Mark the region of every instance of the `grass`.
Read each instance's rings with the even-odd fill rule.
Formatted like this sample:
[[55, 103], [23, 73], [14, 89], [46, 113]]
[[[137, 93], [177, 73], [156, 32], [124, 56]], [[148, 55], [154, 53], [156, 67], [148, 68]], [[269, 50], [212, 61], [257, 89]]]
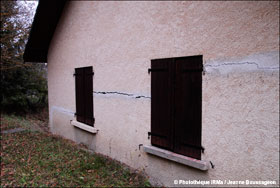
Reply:
[[[124, 165], [118, 162], [103, 156], [96, 154], [92, 154], [83, 150], [76, 144], [68, 140], [47, 133], [35, 131], [30, 131], [33, 129], [27, 129], [26, 131], [10, 134], [1, 134], [1, 187], [12, 186], [21, 186], [44, 187], [48, 186], [79, 187], [93, 186], [96, 187], [102, 186], [109, 187], [134, 186], [139, 187], [150, 186], [150, 184], [142, 174], [134, 172]], [[4, 114], [1, 118], [1, 130], [3, 126], [5, 129], [19, 127], [28, 128], [28, 125], [32, 124], [29, 119]]]
[[20, 127], [25, 129], [28, 130], [36, 130], [41, 131], [48, 132], [48, 113], [46, 109], [44, 109], [39, 113], [33, 114], [29, 114], [24, 117], [25, 116], [17, 116], [12, 114], [10, 115], [5, 114], [1, 114], [1, 131]]
[[29, 122], [24, 119], [23, 117], [12, 115], [1, 115], [4, 117], [1, 117], [1, 130], [6, 130], [15, 128], [20, 127], [28, 128], [29, 126]]

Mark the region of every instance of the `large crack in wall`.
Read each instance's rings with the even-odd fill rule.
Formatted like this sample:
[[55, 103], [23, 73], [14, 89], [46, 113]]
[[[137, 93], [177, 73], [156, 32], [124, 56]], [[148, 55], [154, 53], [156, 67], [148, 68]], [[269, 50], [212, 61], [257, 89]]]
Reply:
[[[204, 71], [208, 74], [220, 75], [224, 74], [235, 73], [261, 72], [279, 72], [279, 51], [272, 51], [274, 52], [269, 52], [254, 54], [248, 56], [240, 57], [229, 58], [225, 59], [207, 60], [204, 64]], [[98, 95], [109, 97], [119, 96], [136, 99], [151, 99], [151, 96], [149, 96], [138, 94], [129, 93], [117, 91], [94, 91], [93, 94]]]
[[108, 92], [102, 91], [98, 91], [100, 92], [95, 91], [92, 93], [99, 95], [108, 95], [112, 96], [113, 95], [126, 96], [126, 97], [138, 99], [142, 98], [151, 99], [151, 97], [149, 96], [142, 95], [138, 95], [134, 94], [121, 92], [113, 91], [106, 91]]
[[255, 65], [257, 69], [262, 70], [276, 70], [280, 68], [278, 67], [260, 67], [260, 65], [254, 62], [243, 62], [239, 63], [225, 63], [213, 65], [205, 65], [205, 67], [215, 67], [228, 66], [232, 66], [247, 65]]
[[208, 60], [204, 63], [204, 69], [207, 73], [211, 73], [226, 74], [231, 73], [252, 72], [272, 72], [279, 71], [279, 52], [277, 51], [272, 51], [274, 52], [269, 52], [254, 54], [242, 57], [236, 57], [224, 59]]

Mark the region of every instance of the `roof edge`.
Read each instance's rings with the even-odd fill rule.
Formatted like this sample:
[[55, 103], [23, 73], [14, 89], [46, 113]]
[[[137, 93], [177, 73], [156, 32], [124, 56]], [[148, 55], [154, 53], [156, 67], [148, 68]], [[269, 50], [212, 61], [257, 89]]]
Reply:
[[49, 0], [40, 0], [38, 5], [36, 11], [28, 39], [25, 49], [23, 57], [24, 62], [40, 62], [47, 63], [47, 58], [49, 46], [54, 34], [55, 30], [63, 11], [64, 5], [65, 7], [66, 0], [53, 1]]

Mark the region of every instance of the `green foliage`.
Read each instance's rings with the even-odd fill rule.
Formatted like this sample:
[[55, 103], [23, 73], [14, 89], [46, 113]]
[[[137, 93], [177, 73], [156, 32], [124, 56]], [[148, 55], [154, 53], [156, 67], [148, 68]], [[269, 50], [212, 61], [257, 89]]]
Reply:
[[2, 93], [1, 100], [2, 110], [9, 112], [25, 112], [43, 107], [47, 105], [47, 82], [44, 76], [44, 72], [33, 66], [28, 67], [20, 67], [1, 72], [1, 95]]
[[23, 55], [25, 44], [27, 40], [31, 24], [29, 19], [31, 15], [28, 8], [23, 8], [23, 2], [11, 1], [1, 1], [1, 111], [23, 113], [30, 111], [35, 111], [43, 107], [47, 106], [47, 92], [46, 69], [46, 64], [29, 64], [23, 62]]

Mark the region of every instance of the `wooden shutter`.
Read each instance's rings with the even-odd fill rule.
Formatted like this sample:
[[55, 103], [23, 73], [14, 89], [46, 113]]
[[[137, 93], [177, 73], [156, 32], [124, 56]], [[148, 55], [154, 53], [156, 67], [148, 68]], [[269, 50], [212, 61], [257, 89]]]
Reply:
[[175, 123], [174, 130], [175, 134], [174, 141], [174, 152], [198, 159], [201, 159], [201, 130], [202, 98], [202, 56], [190, 56], [192, 57], [176, 58], [175, 61], [175, 70], [176, 74], [175, 89]]
[[172, 112], [170, 107], [172, 104], [172, 94], [171, 89], [172, 91], [171, 80], [171, 63], [170, 59], [159, 59], [157, 60], [152, 60], [151, 63], [151, 141], [152, 145], [168, 149], [172, 149], [173, 145], [172, 140], [172, 133], [173, 135], [172, 127], [173, 123], [172, 122]]
[[85, 115], [85, 110], [84, 106], [85, 100], [84, 95], [84, 70], [81, 68], [76, 68], [75, 71], [75, 76], [76, 94], [76, 113], [77, 121], [82, 122], [82, 123], [85, 122], [84, 113]]
[[85, 102], [85, 124], [92, 125], [92, 127], [94, 123], [93, 110], [93, 72], [92, 67], [87, 67], [85, 68], [84, 69], [84, 84]]
[[76, 94], [76, 111], [77, 121], [93, 126], [94, 122], [93, 111], [93, 81], [92, 76], [93, 78], [93, 72], [92, 67], [84, 67], [82, 68], [76, 68], [75, 70], [75, 74]]

